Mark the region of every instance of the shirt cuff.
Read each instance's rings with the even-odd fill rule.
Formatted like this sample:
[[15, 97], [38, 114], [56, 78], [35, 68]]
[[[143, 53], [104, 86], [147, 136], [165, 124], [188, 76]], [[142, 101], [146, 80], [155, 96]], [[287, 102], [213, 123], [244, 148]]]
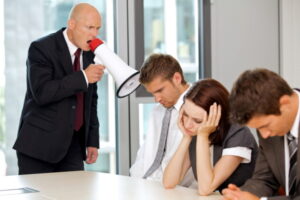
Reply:
[[251, 154], [252, 150], [246, 147], [234, 147], [230, 148], [227, 148], [223, 149], [222, 156], [227, 155], [231, 155], [240, 157], [244, 158], [241, 163], [250, 163], [251, 161]]
[[88, 88], [88, 80], [84, 70], [80, 70], [82, 71], [86, 81], [87, 85]]

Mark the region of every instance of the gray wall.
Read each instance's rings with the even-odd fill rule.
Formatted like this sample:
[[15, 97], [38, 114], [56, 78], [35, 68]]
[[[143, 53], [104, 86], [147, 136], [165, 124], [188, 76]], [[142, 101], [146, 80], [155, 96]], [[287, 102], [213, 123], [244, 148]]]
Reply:
[[281, 73], [283, 77], [287, 80], [292, 87], [300, 88], [300, 81], [299, 77], [300, 73], [300, 32], [300, 0], [280, 0], [280, 11], [281, 15], [280, 22], [281, 26], [280, 31], [280, 36], [281, 34], [280, 41], [281, 41], [280, 45], [281, 55], [280, 53], [281, 63]]
[[241, 72], [247, 69], [259, 67], [263, 67], [268, 68], [276, 72], [279, 72], [279, 4], [277, 0], [213, 0], [211, 3], [211, 23], [212, 29], [211, 33], [212, 47], [212, 77], [220, 81], [229, 89], [231, 89], [233, 83]]

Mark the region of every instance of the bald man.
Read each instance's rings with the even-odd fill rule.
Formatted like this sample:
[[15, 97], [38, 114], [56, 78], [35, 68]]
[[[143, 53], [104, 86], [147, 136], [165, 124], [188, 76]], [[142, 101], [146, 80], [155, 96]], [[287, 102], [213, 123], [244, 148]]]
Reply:
[[19, 126], [18, 135], [13, 148], [17, 151], [19, 174], [27, 174], [79, 170], [84, 170], [83, 160], [88, 164], [96, 162], [98, 156], [99, 140], [99, 124], [97, 114], [97, 82], [102, 78], [104, 67], [100, 65], [93, 64], [94, 55], [90, 50], [88, 43], [97, 36], [102, 23], [100, 13], [92, 6], [86, 3], [82, 3], [74, 6], [71, 10], [67, 24], [67, 28], [63, 28], [56, 32], [32, 42], [29, 48], [27, 62], [27, 90]]

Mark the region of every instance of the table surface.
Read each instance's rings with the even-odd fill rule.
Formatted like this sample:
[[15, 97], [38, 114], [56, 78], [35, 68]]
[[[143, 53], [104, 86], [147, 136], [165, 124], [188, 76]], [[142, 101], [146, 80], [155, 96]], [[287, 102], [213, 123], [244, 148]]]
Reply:
[[[217, 200], [221, 199], [221, 195], [215, 194], [206, 197], [198, 195], [196, 190], [179, 186], [173, 189], [164, 189], [160, 182], [152, 181], [125, 176], [108, 174], [96, 172], [79, 171], [69, 172], [51, 173], [27, 175], [11, 176], [0, 177], [0, 200], [10, 200], [14, 199], [23, 200], [90, 200], [149, 200], [168, 200]], [[16, 190], [10, 190], [13, 189], [28, 187], [40, 192], [15, 194]], [[9, 190], [14, 194], [4, 195], [3, 190]]]

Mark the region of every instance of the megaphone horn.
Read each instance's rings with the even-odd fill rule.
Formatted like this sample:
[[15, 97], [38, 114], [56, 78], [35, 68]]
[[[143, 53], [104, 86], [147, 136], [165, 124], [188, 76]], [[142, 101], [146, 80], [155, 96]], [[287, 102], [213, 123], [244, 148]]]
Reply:
[[103, 64], [109, 72], [113, 77], [116, 82], [117, 86], [117, 97], [121, 98], [127, 96], [136, 90], [140, 85], [139, 79], [140, 73], [136, 70], [130, 67], [123, 61], [112, 51], [111, 51], [103, 41], [97, 38], [88, 43], [90, 47], [93, 52], [94, 52], [95, 56], [94, 61], [97, 64]]

